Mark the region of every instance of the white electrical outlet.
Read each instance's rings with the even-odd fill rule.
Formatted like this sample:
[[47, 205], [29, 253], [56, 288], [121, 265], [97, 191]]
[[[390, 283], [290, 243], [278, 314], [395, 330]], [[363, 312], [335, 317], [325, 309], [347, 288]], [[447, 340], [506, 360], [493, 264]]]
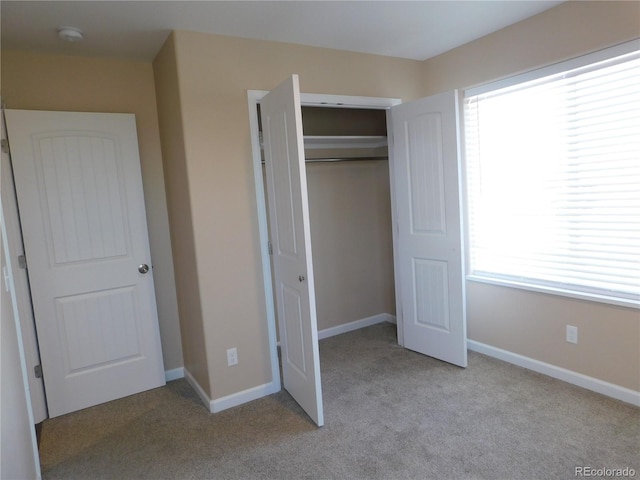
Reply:
[[226, 350], [227, 356], [228, 366], [238, 365], [238, 357], [237, 348], [233, 347], [235, 348], [227, 349], [227, 352]]
[[566, 325], [566, 341], [570, 343], [577, 344], [578, 342], [578, 327], [570, 325]]

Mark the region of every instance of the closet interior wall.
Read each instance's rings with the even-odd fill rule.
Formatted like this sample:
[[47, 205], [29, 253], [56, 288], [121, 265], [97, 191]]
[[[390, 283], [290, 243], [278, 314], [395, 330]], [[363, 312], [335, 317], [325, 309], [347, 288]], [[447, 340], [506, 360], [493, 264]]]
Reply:
[[[361, 143], [356, 147], [350, 145], [349, 138], [367, 136], [374, 138], [387, 137], [386, 110], [323, 107], [302, 107], [304, 139], [312, 137], [337, 136], [347, 139], [344, 145], [319, 148], [310, 147], [305, 149], [312, 250], [315, 281], [318, 331], [383, 314], [395, 315], [395, 302], [388, 148], [374, 141], [371, 147]], [[331, 159], [331, 161], [317, 161], [313, 159]]]

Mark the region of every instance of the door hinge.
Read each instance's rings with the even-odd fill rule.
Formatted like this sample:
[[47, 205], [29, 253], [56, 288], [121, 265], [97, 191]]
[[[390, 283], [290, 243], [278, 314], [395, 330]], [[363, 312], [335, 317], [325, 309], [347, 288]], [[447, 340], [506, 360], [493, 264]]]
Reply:
[[37, 365], [35, 366], [34, 367], [34, 372], [35, 378], [41, 378], [43, 377], [41, 365]]
[[273, 250], [271, 241], [268, 241], [268, 251], [269, 255], [273, 255]]
[[3, 153], [9, 154], [10, 153], [9, 146], [7, 139], [1, 139], [0, 146], [1, 149]]
[[27, 263], [26, 256], [24, 255], [19, 255], [18, 258], [18, 265], [20, 269], [27, 269]]

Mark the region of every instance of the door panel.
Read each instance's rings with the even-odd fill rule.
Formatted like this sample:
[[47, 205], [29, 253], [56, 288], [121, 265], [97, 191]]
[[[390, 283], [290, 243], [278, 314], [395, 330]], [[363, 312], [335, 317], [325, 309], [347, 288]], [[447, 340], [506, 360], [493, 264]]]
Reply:
[[52, 257], [56, 265], [72, 262], [89, 261], [127, 255], [127, 249], [125, 245], [127, 217], [126, 205], [120, 192], [118, 165], [115, 149], [115, 139], [94, 134], [84, 135], [68, 135], [52, 138], [47, 134], [33, 136], [36, 153], [37, 168], [42, 177], [45, 193], [42, 206], [48, 211], [49, 221], [45, 230], [53, 253]]
[[458, 142], [458, 92], [450, 92], [393, 107], [391, 113], [393, 133], [392, 166], [393, 171], [395, 212], [397, 224], [396, 267], [401, 293], [397, 298], [398, 308], [402, 320], [404, 347], [461, 366], [467, 365], [462, 236], [460, 206], [460, 186]]
[[[68, 366], [67, 371], [74, 373], [98, 366], [102, 368], [109, 364], [140, 355], [140, 341], [136, 327], [135, 319], [140, 313], [135, 303], [135, 290], [131, 287], [75, 295], [56, 299], [58, 329], [62, 334], [62, 346]], [[100, 349], [90, 348], [95, 345], [101, 345]]]
[[426, 327], [440, 330], [446, 332], [450, 332], [450, 319], [448, 305], [448, 266], [447, 262], [434, 260], [414, 259], [414, 277], [413, 281], [414, 289], [414, 294], [416, 298], [416, 323]]
[[319, 427], [323, 425], [323, 413], [312, 258], [311, 253], [310, 229], [302, 130], [302, 123], [298, 77], [294, 75], [264, 97], [261, 102], [261, 114], [264, 140], [265, 166], [267, 177], [267, 192], [273, 249], [274, 278], [282, 357], [283, 385]]
[[34, 311], [38, 333], [49, 413], [52, 417], [163, 385], [164, 377], [152, 273], [140, 273], [138, 265], [151, 264], [149, 249], [134, 115], [7, 110], [7, 119], [25, 247], [28, 262]]
[[413, 234], [446, 235], [443, 165], [444, 161], [442, 149], [442, 122], [441, 115], [437, 113], [417, 116], [407, 126], [405, 142], [408, 152], [410, 187], [410, 195], [411, 230]]

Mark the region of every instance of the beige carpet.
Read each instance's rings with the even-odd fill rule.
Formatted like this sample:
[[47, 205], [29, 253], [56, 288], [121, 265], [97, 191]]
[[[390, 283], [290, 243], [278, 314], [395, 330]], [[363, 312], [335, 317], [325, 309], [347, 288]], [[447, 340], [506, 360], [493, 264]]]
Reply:
[[394, 326], [383, 324], [321, 341], [320, 345], [326, 426], [317, 429], [285, 391], [211, 416], [184, 380], [172, 382], [165, 387], [44, 422], [41, 449], [42, 470], [45, 479], [497, 479], [575, 479], [575, 467], [608, 468], [633, 468], [640, 477], [640, 409], [635, 407], [472, 352], [467, 369], [461, 369], [397, 347]]

